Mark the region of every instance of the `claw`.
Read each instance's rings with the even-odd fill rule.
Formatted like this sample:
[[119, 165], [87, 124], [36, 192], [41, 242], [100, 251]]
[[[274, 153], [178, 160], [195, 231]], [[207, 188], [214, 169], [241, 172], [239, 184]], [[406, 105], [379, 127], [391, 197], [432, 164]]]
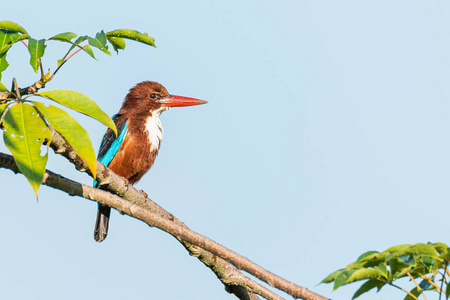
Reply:
[[120, 177], [125, 181], [125, 185], [128, 186], [129, 184], [129, 183], [128, 179], [122, 176]]

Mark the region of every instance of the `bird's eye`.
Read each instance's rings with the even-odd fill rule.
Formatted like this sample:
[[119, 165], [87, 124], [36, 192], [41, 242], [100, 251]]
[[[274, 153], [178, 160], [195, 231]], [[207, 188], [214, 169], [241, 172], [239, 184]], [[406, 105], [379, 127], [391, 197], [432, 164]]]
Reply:
[[157, 95], [156, 94], [152, 94], [151, 93], [150, 98], [155, 99], [156, 99]]

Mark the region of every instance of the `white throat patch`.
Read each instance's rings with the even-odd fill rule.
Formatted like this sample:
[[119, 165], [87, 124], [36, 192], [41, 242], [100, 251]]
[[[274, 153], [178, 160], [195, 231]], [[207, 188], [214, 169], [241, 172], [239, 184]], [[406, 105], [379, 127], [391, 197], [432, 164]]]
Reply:
[[152, 116], [148, 117], [145, 128], [146, 133], [147, 132], [150, 145], [150, 151], [154, 151], [159, 149], [163, 136], [163, 131], [162, 124], [159, 118], [160, 114], [164, 111], [168, 109], [168, 107], [162, 107], [152, 112]]

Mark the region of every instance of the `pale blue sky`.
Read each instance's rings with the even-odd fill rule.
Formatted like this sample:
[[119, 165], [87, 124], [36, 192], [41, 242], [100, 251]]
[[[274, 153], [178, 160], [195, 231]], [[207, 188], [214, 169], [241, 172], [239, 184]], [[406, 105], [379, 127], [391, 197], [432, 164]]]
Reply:
[[[73, 2], [49, 1], [19, 1], [2, 5], [1, 17], [22, 24], [34, 38], [47, 38], [64, 31], [93, 35], [99, 30], [131, 28], [147, 32], [156, 39], [157, 49], [128, 41], [126, 52], [110, 57], [97, 53], [98, 62], [81, 53], [69, 61], [46, 89], [75, 89], [91, 97], [110, 115], [117, 112], [128, 89], [141, 80], [155, 80], [166, 86], [170, 93], [204, 99], [210, 103], [197, 107], [173, 109], [161, 115], [165, 133], [157, 163], [137, 186], [193, 229], [234, 250], [273, 272], [323, 295], [337, 299], [349, 299], [360, 284], [342, 288], [332, 293], [332, 285], [316, 285], [327, 275], [353, 261], [367, 250], [383, 250], [395, 244], [439, 241], [448, 243], [450, 145], [449, 141], [450, 5], [449, 1], [162, 1], [127, 1], [123, 5], [82, 0]], [[24, 177], [1, 169], [3, 212], [0, 222], [0, 298], [33, 300], [74, 299], [232, 299], [215, 276], [170, 236], [114, 211], [107, 241], [98, 245], [92, 238], [97, 204], [42, 186], [38, 205]], [[8, 56], [11, 66], [3, 75], [2, 82], [8, 87], [13, 76], [24, 86], [38, 80], [29, 65], [25, 47], [16, 44]], [[47, 168], [89, 185], [92, 181], [87, 175], [77, 173], [72, 165], [52, 153]], [[106, 128], [93, 120], [76, 115], [88, 130], [96, 150]], [[64, 48], [61, 43], [53, 42], [48, 45], [44, 67], [53, 69]], [[371, 292], [360, 299], [402, 299], [404, 294], [386, 286], [379, 294]], [[1, 142], [0, 151], [8, 152]]]

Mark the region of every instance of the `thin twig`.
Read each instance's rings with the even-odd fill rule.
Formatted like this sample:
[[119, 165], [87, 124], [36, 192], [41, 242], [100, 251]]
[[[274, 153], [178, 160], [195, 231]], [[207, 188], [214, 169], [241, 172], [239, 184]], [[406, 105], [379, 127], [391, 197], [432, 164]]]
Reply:
[[414, 278], [410, 273], [411, 272], [407, 272], [407, 274], [416, 286], [419, 291], [420, 291], [423, 296], [425, 300], [427, 300], [427, 299], [424, 293], [423, 292], [422, 288], [418, 285]]
[[[19, 93], [21, 96], [35, 94], [39, 91], [38, 90], [45, 87], [45, 84], [40, 80], [25, 88], [19, 88]], [[2, 102], [6, 102], [11, 96], [15, 99], [17, 99], [16, 95], [14, 92], [14, 84], [11, 89], [11, 92], [6, 92], [0, 93], [0, 99], [2, 99], [1, 103]]]
[[432, 276], [428, 277], [424, 275], [423, 277], [422, 275], [422, 279], [426, 280], [426, 281], [432, 285], [441, 293], [444, 291], [439, 287], [437, 286], [433, 280], [431, 280]]
[[41, 79], [43, 82], [44, 78], [44, 75], [43, 66], [41, 58], [39, 58], [38, 61], [39, 61], [39, 65], [41, 74]]
[[18, 86], [17, 82], [15, 78], [13, 78], [13, 82], [15, 94], [17, 98], [17, 99], [21, 99], [21, 95], [20, 90]]
[[[444, 272], [440, 275], [442, 275], [441, 285], [440, 290], [443, 291], [443, 287], [444, 281], [446, 281], [445, 273], [446, 275], [445, 271], [447, 268], [448, 264], [446, 263], [444, 267]], [[441, 300], [441, 297], [443, 292], [442, 291], [439, 295], [439, 300]]]
[[52, 80], [52, 79], [54, 76], [65, 63], [72, 57], [79, 52], [84, 49], [88, 46], [88, 44], [80, 48], [73, 53], [68, 57], [61, 62], [61, 63], [53, 73], [48, 80], [48, 81]]
[[399, 286], [396, 285], [392, 283], [388, 283], [392, 286], [404, 292], [414, 299], [417, 300], [419, 299], [414, 295], [408, 291], [404, 289]]

